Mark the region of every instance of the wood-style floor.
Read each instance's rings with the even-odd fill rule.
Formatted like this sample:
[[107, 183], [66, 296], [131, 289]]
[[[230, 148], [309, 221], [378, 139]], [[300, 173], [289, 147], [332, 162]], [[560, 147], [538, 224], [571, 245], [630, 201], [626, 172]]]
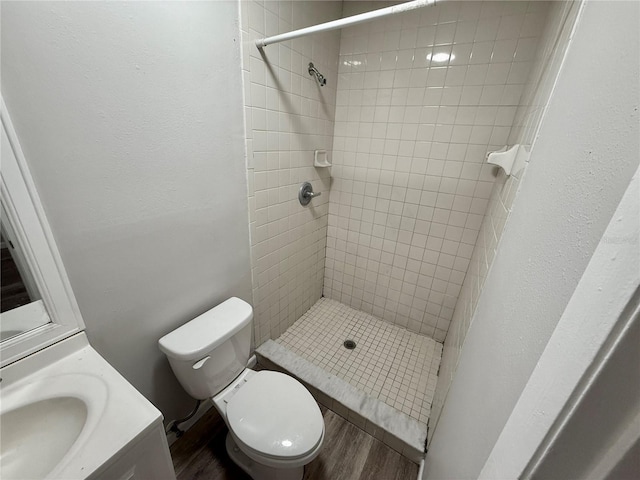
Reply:
[[[333, 412], [321, 406], [325, 422], [325, 439], [320, 455], [306, 466], [304, 480], [415, 480], [417, 476], [418, 466]], [[181, 438], [172, 445], [171, 452], [178, 480], [251, 480], [228, 456], [225, 449], [226, 425], [213, 407]]]

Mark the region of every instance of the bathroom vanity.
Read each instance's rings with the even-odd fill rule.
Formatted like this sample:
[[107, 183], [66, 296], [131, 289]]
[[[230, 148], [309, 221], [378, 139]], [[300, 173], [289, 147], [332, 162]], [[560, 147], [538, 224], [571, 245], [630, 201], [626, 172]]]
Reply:
[[6, 480], [17, 479], [99, 479], [110, 480], [155, 479], [176, 479], [163, 426], [161, 413], [132, 386], [90, 346], [84, 333], [79, 333], [3, 368], [0, 395], [0, 420], [2, 441], [0, 445], [0, 477]]

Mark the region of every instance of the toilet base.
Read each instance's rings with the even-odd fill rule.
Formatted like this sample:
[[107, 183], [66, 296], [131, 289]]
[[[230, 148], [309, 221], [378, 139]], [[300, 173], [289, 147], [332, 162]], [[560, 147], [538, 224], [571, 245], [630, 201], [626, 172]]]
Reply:
[[234, 462], [254, 480], [301, 480], [304, 473], [304, 466], [283, 469], [275, 468], [260, 464], [247, 456], [236, 444], [231, 435], [231, 433], [227, 433], [225, 444], [228, 455]]

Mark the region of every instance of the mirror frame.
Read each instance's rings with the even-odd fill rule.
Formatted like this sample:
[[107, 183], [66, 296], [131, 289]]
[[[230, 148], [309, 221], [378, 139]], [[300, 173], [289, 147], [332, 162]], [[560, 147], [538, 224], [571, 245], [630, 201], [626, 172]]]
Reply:
[[2, 126], [2, 143], [1, 148], [2, 160], [0, 194], [7, 217], [22, 248], [49, 316], [50, 322], [6, 340], [0, 344], [0, 368], [5, 366], [83, 330], [85, 325], [51, 230], [15, 130], [4, 101], [0, 94], [0, 115]]

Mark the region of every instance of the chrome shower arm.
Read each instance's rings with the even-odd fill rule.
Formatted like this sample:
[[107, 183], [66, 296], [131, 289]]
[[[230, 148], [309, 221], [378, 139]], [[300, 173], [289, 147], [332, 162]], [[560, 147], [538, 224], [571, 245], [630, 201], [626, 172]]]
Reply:
[[308, 66], [308, 71], [309, 75], [315, 75], [321, 87], [326, 85], [326, 78], [317, 70], [312, 62], [310, 62]]

